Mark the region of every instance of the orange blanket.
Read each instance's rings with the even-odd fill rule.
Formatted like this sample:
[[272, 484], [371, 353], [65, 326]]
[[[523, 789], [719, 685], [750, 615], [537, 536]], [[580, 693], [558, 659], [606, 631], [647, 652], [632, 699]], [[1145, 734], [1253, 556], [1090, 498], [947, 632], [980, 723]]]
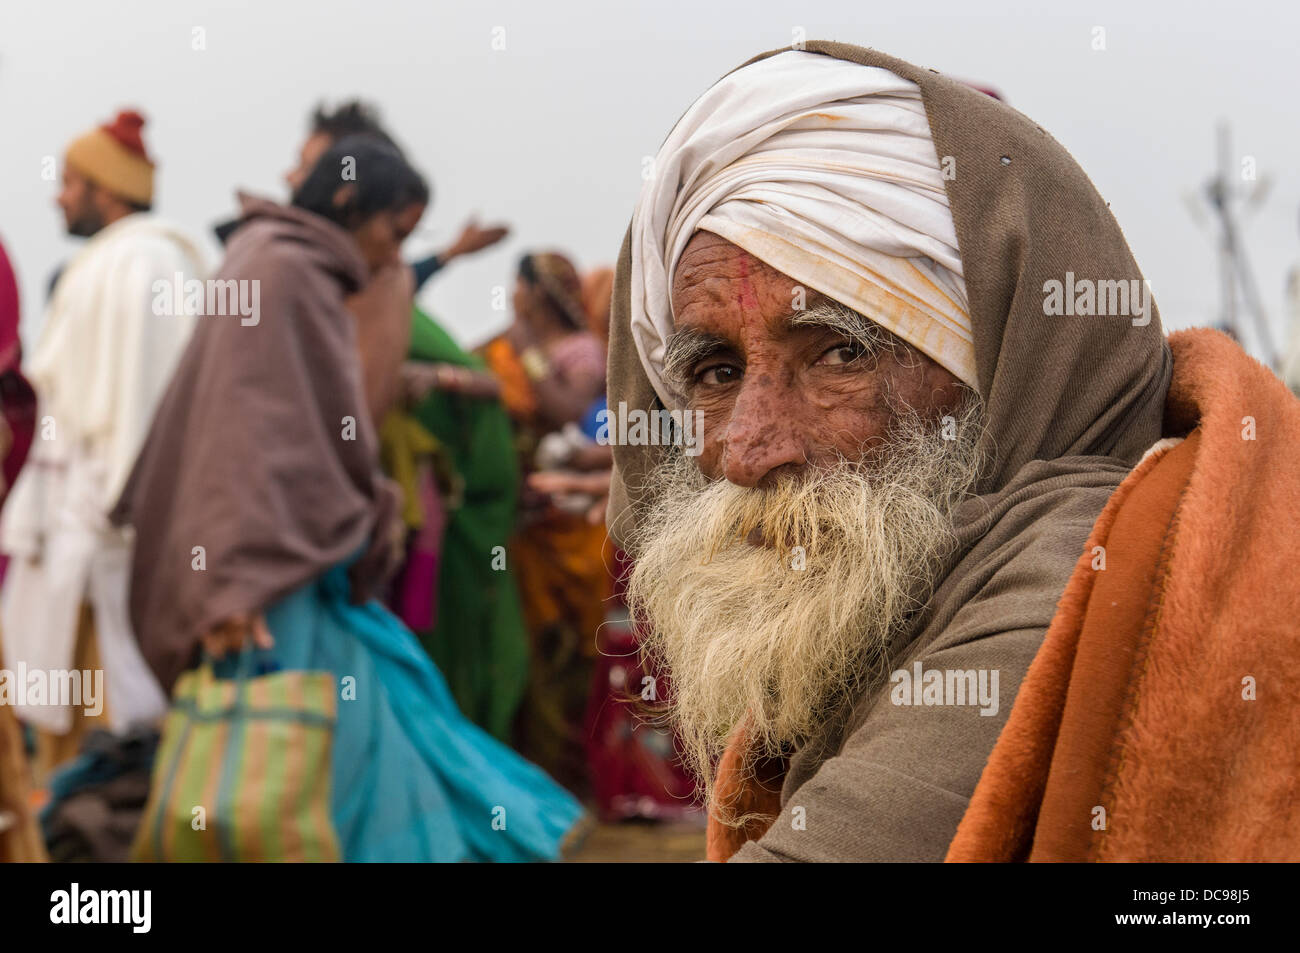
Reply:
[[[1300, 575], [1293, 564], [1300, 533], [1300, 403], [1279, 380], [1219, 332], [1201, 329], [1172, 334], [1173, 376], [1166, 404], [1166, 434], [1188, 439], [1141, 462], [1117, 489], [1095, 525], [949, 849], [948, 861], [1223, 861], [1300, 860]], [[739, 810], [774, 815], [779, 810], [779, 764], [739, 771], [745, 738], [739, 733], [720, 762], [717, 794]], [[708, 859], [724, 861], [748, 840], [762, 836], [769, 821], [734, 829], [709, 820]]]
[[[1165, 455], [1147, 460], [1119, 487], [1098, 521], [949, 849], [949, 861], [1247, 861], [1300, 860], [1300, 582], [1293, 562], [1300, 531], [1300, 404], [1275, 377], [1220, 333], [1195, 329], [1170, 336], [1175, 368], [1166, 406], [1166, 433], [1192, 435]], [[1098, 547], [1104, 547], [1105, 570], [1095, 569]]]

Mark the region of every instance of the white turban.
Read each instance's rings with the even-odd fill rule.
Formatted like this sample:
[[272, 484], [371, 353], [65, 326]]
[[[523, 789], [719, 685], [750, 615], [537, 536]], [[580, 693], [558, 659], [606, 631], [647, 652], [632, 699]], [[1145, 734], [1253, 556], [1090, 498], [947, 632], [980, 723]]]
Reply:
[[677, 401], [662, 381], [665, 345], [674, 325], [670, 295], [675, 266], [696, 230], [714, 232], [799, 282], [863, 314], [935, 360], [973, 388], [977, 382], [969, 309], [954, 225], [919, 88], [889, 71], [806, 52], [788, 50], [732, 72], [707, 91], [678, 122], [655, 159], [654, 175], [643, 187], [633, 218], [631, 234], [631, 332], [643, 367], [664, 405], [672, 409]]

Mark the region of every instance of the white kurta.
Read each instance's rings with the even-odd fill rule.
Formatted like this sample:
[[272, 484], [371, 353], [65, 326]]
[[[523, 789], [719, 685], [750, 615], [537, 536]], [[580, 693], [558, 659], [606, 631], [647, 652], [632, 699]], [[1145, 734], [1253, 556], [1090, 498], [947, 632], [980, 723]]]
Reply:
[[[144, 212], [117, 221], [93, 236], [60, 276], [39, 339], [24, 368], [38, 396], [38, 426], [30, 453], [0, 516], [0, 548], [11, 556], [0, 604], [5, 665], [25, 662], [27, 670], [62, 671], [72, 667], [80, 605], [92, 605], [112, 731], [162, 716], [167, 700], [139, 651], [129, 620], [127, 599], [131, 554], [130, 530], [113, 528], [106, 518], [120, 493], [149, 428], [153, 414], [195, 326], [194, 316], [154, 313], [155, 282], [204, 277], [201, 253], [184, 234]], [[18, 717], [48, 730], [65, 733], [71, 726], [71, 708], [48, 704], [18, 707]]]

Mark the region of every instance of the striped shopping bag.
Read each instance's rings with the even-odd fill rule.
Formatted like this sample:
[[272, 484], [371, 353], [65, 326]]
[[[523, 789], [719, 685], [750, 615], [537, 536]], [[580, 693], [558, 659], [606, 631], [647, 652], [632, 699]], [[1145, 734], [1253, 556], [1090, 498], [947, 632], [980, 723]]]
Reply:
[[142, 822], [131, 849], [132, 861], [338, 861], [341, 853], [330, 813], [331, 750], [336, 711], [333, 676], [328, 672], [285, 671], [252, 677], [253, 650], [241, 653], [233, 680], [217, 680], [210, 659], [179, 678], [164, 728]]

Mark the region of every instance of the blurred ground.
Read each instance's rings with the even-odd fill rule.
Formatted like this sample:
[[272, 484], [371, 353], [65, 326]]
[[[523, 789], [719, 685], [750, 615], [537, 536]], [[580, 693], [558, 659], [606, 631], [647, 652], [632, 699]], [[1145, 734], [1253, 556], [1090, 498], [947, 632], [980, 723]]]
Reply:
[[705, 823], [702, 816], [697, 819], [657, 823], [634, 821], [612, 824], [598, 824], [581, 845], [566, 861], [572, 863], [687, 863], [703, 860], [705, 856]]
[[[640, 820], [612, 823], [597, 823], [575, 851], [564, 859], [569, 863], [691, 863], [705, 860], [705, 817], [701, 811], [684, 819], [657, 822]], [[31, 808], [38, 812], [48, 800], [49, 792], [29, 775], [27, 779]]]

